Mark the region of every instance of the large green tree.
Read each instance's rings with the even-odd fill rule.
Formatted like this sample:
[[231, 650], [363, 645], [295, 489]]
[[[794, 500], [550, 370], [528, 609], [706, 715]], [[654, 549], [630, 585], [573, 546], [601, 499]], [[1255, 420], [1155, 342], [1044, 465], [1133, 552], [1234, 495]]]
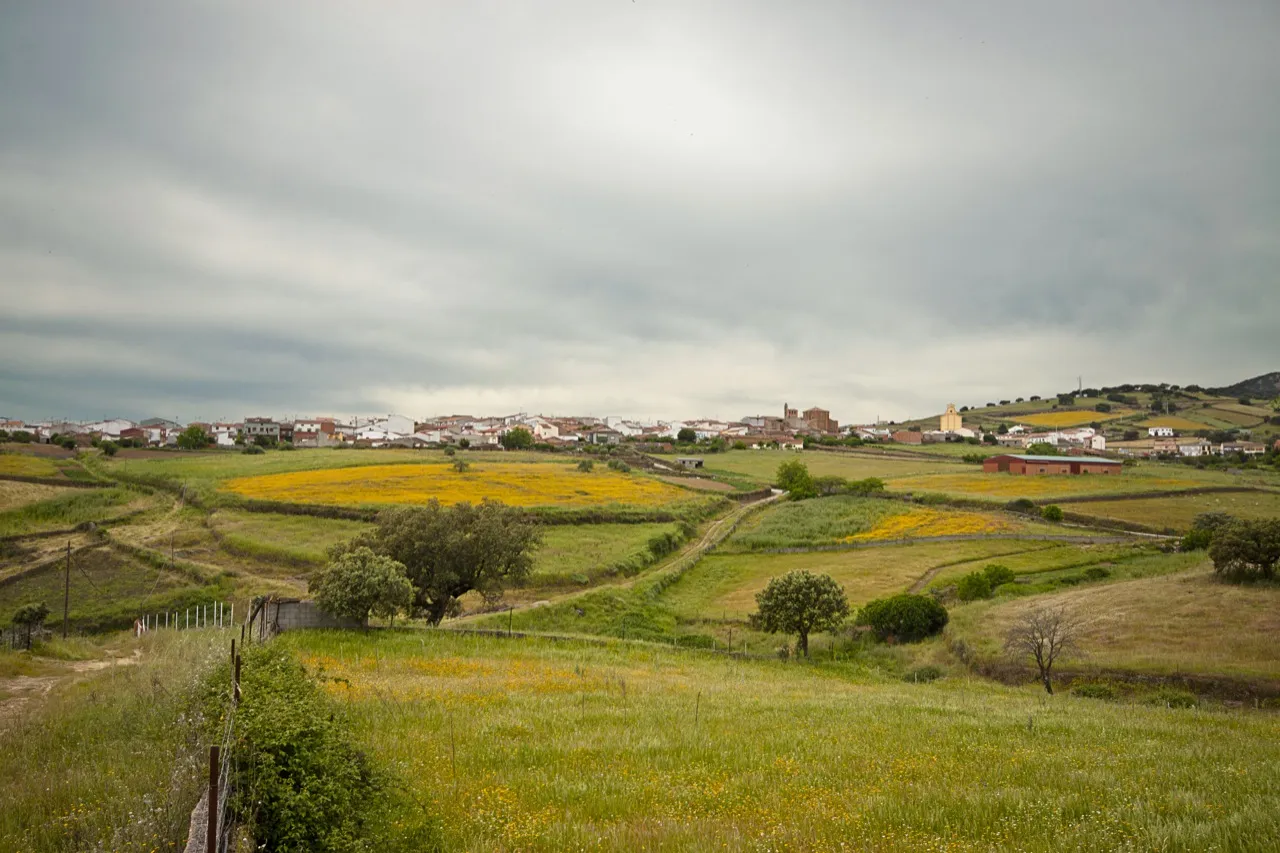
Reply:
[[1216, 528], [1213, 532], [1208, 554], [1214, 563], [1215, 572], [1226, 579], [1239, 581], [1254, 580], [1270, 580], [1275, 578], [1277, 566], [1280, 562], [1280, 519], [1236, 520]]
[[413, 601], [414, 588], [406, 575], [405, 566], [390, 557], [377, 554], [370, 548], [362, 546], [336, 555], [324, 570], [310, 581], [309, 588], [321, 609], [332, 614], [357, 620], [366, 625], [370, 614], [393, 619], [397, 613], [410, 607]]
[[179, 435], [177, 439], [177, 445], [180, 449], [189, 450], [199, 449], [205, 447], [209, 442], [209, 438], [202, 428], [196, 425], [192, 425], [183, 430]]
[[759, 611], [751, 617], [753, 626], [768, 633], [797, 634], [799, 651], [807, 658], [809, 633], [837, 629], [849, 613], [849, 605], [843, 590], [830, 575], [816, 575], [806, 570], [797, 570], [775, 578], [755, 597]]
[[529, 430], [523, 427], [516, 427], [503, 434], [499, 439], [501, 444], [505, 449], [510, 450], [527, 449], [533, 445], [534, 441], [534, 436]]
[[779, 464], [776, 475], [776, 483], [778, 487], [788, 492], [791, 499], [800, 500], [817, 496], [818, 490], [805, 464], [797, 459]]
[[413, 609], [435, 624], [457, 609], [457, 598], [475, 589], [490, 600], [500, 596], [505, 586], [523, 581], [532, 568], [532, 552], [541, 542], [540, 529], [521, 512], [489, 500], [479, 504], [461, 503], [449, 508], [434, 500], [422, 507], [393, 507], [379, 512], [374, 529], [358, 537], [341, 550], [351, 550], [363, 547], [401, 563], [414, 587]]

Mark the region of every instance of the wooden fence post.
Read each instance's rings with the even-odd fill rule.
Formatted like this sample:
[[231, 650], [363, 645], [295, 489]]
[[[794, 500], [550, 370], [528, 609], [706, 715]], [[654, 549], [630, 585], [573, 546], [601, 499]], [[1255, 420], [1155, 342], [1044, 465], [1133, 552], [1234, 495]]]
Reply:
[[241, 672], [241, 667], [242, 659], [240, 655], [235, 656], [234, 669], [234, 702], [238, 705], [241, 698], [241, 690], [240, 686]]
[[207, 827], [207, 853], [217, 853], [217, 847], [219, 824], [218, 794], [220, 746], [210, 746], [209, 774], [208, 816]]

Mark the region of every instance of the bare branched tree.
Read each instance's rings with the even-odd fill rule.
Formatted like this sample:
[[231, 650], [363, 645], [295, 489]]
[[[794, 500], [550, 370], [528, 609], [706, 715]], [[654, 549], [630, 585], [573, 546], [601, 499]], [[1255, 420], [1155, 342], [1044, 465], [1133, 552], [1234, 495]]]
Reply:
[[1051, 673], [1054, 663], [1063, 657], [1078, 651], [1078, 641], [1083, 623], [1063, 606], [1051, 607], [1040, 607], [1025, 614], [1011, 627], [1006, 636], [1005, 649], [1010, 655], [1032, 656], [1038, 668], [1041, 680], [1047, 692], [1053, 694]]

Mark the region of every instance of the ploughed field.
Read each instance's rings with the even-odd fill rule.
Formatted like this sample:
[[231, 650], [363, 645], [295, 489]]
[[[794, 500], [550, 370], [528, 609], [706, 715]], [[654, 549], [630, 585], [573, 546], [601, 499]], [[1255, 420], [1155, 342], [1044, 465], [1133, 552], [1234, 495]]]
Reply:
[[613, 504], [651, 507], [671, 504], [689, 496], [689, 492], [653, 478], [616, 472], [600, 466], [587, 473], [568, 463], [494, 463], [474, 463], [464, 472], [446, 464], [398, 464], [302, 471], [233, 478], [222, 484], [224, 489], [243, 498], [323, 505], [422, 504], [434, 499], [446, 504], [493, 499], [514, 506], [588, 507]]

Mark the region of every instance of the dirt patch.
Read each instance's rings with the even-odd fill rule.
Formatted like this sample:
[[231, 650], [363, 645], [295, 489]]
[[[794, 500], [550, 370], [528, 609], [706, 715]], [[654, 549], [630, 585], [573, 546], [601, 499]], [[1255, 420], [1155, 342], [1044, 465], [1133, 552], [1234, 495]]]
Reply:
[[0, 726], [4, 726], [8, 721], [17, 719], [33, 701], [41, 700], [61, 685], [68, 684], [85, 674], [99, 671], [116, 666], [136, 665], [141, 659], [141, 649], [136, 649], [130, 657], [122, 658], [113, 657], [96, 660], [67, 662], [44, 658], [35, 658], [41, 662], [61, 667], [62, 671], [54, 674], [41, 676], [18, 676], [0, 680]]

